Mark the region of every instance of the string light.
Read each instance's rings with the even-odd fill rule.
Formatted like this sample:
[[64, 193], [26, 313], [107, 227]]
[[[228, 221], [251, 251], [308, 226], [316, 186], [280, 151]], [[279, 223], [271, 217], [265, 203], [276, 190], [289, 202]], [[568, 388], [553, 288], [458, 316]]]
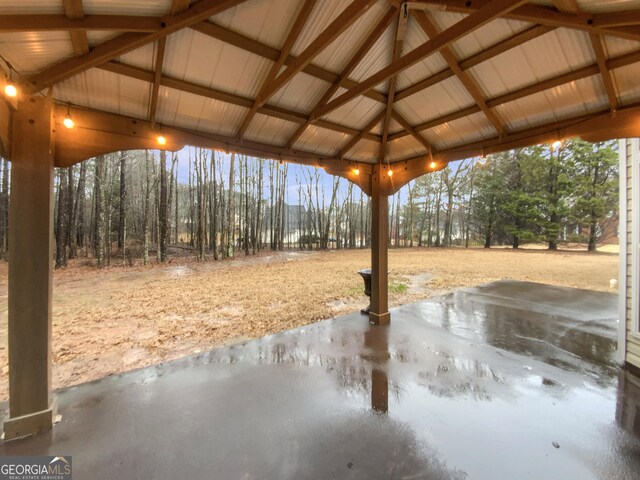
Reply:
[[75, 123], [71, 117], [70, 112], [70, 107], [68, 106], [67, 112], [63, 121], [64, 126], [69, 129], [72, 129], [75, 125]]
[[9, 68], [9, 73], [6, 79], [7, 82], [4, 88], [4, 92], [7, 97], [15, 98], [17, 96], [18, 92], [17, 88], [13, 82], [12, 77], [13, 68], [7, 63], [7, 64]]
[[389, 169], [387, 173], [388, 176], [391, 177], [393, 176], [393, 170], [391, 169]]
[[156, 139], [159, 145], [165, 145], [167, 141], [165, 137], [162, 135], [158, 135]]
[[560, 148], [562, 144], [563, 143], [559, 140], [556, 140], [552, 145], [552, 150], [554, 150], [554, 151]]
[[360, 172], [358, 168], [355, 168], [353, 171], [353, 172], [355, 175], [359, 175]]
[[435, 169], [437, 165], [435, 161], [431, 161], [429, 165], [430, 170], [431, 169]]

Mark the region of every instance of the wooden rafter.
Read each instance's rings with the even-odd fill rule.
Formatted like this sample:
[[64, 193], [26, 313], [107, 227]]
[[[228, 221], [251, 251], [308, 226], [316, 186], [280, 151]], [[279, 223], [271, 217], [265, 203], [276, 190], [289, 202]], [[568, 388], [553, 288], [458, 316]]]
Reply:
[[[258, 98], [263, 97], [271, 84], [278, 74], [285, 61], [289, 56], [291, 50], [297, 40], [313, 9], [317, 0], [306, 0], [297, 16], [297, 17], [289, 32], [281, 50], [278, 59], [272, 65], [263, 82], [258, 94]], [[237, 137], [241, 140], [255, 115], [261, 106], [257, 99], [246, 114], [238, 130]]]
[[366, 137], [367, 134], [383, 120], [387, 109], [383, 109], [364, 127], [362, 131], [358, 132], [348, 141], [344, 147], [342, 147], [339, 153], [339, 157], [343, 158], [346, 154], [349, 151], [361, 140]]
[[614, 111], [617, 109], [618, 101], [616, 90], [612, 76], [606, 64], [607, 61], [603, 38], [597, 34], [591, 33], [589, 35], [591, 44], [595, 54], [600, 74], [602, 80], [609, 100], [610, 108]]
[[315, 105], [312, 109], [310, 116], [310, 120], [301, 125], [289, 139], [287, 144], [291, 149], [295, 143], [302, 135], [315, 118], [317, 118], [315, 114], [319, 108], [326, 104], [344, 83], [355, 68], [363, 59], [386, 30], [392, 22], [395, 15], [396, 8], [390, 7], [358, 49], [348, 62], [346, 67], [340, 73], [337, 80], [331, 84], [322, 97]]
[[195, 24], [203, 21], [213, 15], [218, 14], [241, 3], [246, 0], [200, 0], [192, 5], [185, 12], [175, 15], [169, 15], [162, 17], [160, 30], [146, 34], [142, 33], [126, 33], [96, 46], [88, 54], [62, 61], [42, 71], [30, 79], [30, 83], [38, 91], [92, 68], [103, 64], [121, 55]]
[[[190, 27], [194, 30], [223, 42], [264, 58], [276, 61], [279, 56], [279, 50], [269, 46], [222, 26], [209, 21], [205, 21]], [[334, 83], [338, 81], [339, 75], [317, 66], [313, 64], [308, 64], [301, 71], [309, 75], [329, 83]], [[374, 90], [366, 93], [365, 96], [382, 103], [386, 103], [386, 95]], [[351, 88], [357, 83], [349, 79], [345, 79], [342, 86], [345, 88]], [[298, 58], [290, 54], [285, 61], [285, 65], [292, 65]]]
[[139, 32], [153, 32], [161, 30], [162, 17], [107, 15], [83, 15], [82, 4], [80, 0], [64, 0], [65, 15], [34, 14], [30, 15], [0, 15], [0, 32], [62, 31], [76, 32], [87, 31]]
[[610, 27], [616, 27], [635, 26], [640, 25], [640, 10], [627, 10], [629, 11], [610, 12], [597, 14], [594, 19], [593, 26], [603, 28]]
[[579, 9], [576, 0], [552, 0], [554, 5], [558, 11], [566, 13], [578, 13]]
[[[593, 64], [574, 71], [558, 75], [540, 82], [536, 82], [513, 91], [486, 100], [487, 107], [494, 108], [502, 104], [512, 102], [531, 95], [572, 82], [595, 75], [599, 74], [600, 70], [597, 64]], [[475, 105], [463, 109], [423, 123], [414, 127], [418, 131], [422, 131], [480, 112], [479, 106]], [[606, 60], [606, 66], [607, 70], [619, 68], [635, 63], [640, 62], [640, 51], [636, 51]], [[390, 139], [393, 140], [405, 136], [406, 132], [398, 132], [397, 134], [393, 134]]]
[[[383, 163], [386, 157], [387, 143], [390, 122], [393, 109], [396, 86], [397, 75], [392, 75], [389, 81], [387, 96], [387, 102], [382, 123], [382, 136], [380, 144], [379, 157], [379, 162]], [[392, 62], [396, 62], [401, 57], [403, 44], [408, 22], [409, 11], [408, 7], [405, 3], [399, 10], [395, 37], [393, 47]]]
[[307, 65], [321, 52], [326, 48], [358, 19], [364, 14], [375, 0], [353, 0], [351, 4], [344, 9], [336, 18], [289, 66], [272, 81], [256, 99], [256, 103], [260, 106], [267, 102], [275, 92], [276, 92], [289, 81]]
[[[491, 123], [499, 134], [503, 132], [504, 128], [504, 122], [499, 118], [498, 114], [490, 109], [487, 105], [484, 96], [476, 82], [467, 72], [460, 67], [458, 59], [450, 47], [445, 47], [440, 50], [440, 55], [444, 58], [449, 67], [476, 103], [476, 104]], [[433, 22], [428, 15], [422, 11], [417, 11], [413, 14], [418, 23], [425, 33], [429, 38], [435, 38], [440, 33]]]
[[[255, 100], [190, 82], [166, 75], [161, 75], [159, 82], [161, 86], [220, 101], [250, 109]], [[155, 72], [138, 67], [113, 61], [97, 67], [111, 72], [150, 83], [154, 83]], [[258, 109], [258, 113], [299, 124], [309, 121], [307, 114], [272, 105], [266, 104]], [[359, 134], [359, 130], [324, 120], [317, 120], [317, 125], [323, 128], [349, 135]], [[367, 133], [366, 138], [373, 141], [379, 141], [381, 137]]]
[[154, 68], [154, 76], [149, 103], [149, 109], [148, 118], [151, 123], [155, 123], [156, 114], [158, 102], [158, 96], [161, 83], [162, 71], [166, 46], [166, 36], [158, 40]]
[[187, 10], [189, 7], [191, 0], [172, 0], [171, 15], [175, 15], [183, 12]]
[[[89, 52], [89, 45], [86, 30], [70, 30], [69, 33], [70, 38], [74, 51], [75, 55], [80, 56]], [[63, 4], [66, 16], [67, 19], [76, 20], [83, 19], [84, 15], [82, 0], [63, 0]]]
[[[553, 8], [531, 4], [524, 4], [500, 16], [505, 18], [534, 23], [548, 26], [582, 30], [599, 34], [615, 36], [640, 42], [640, 29], [625, 26], [619, 27], [613, 27], [611, 22], [612, 14], [604, 13], [592, 14], [579, 12], [572, 14], [561, 12]], [[463, 0], [415, 0], [415, 2], [431, 5], [436, 5], [447, 11], [469, 14], [476, 12], [487, 6], [491, 0], [475, 0], [471, 2]], [[640, 10], [633, 10], [628, 12], [629, 18], [639, 19]], [[632, 23], [622, 23], [622, 25], [639, 25], [637, 21]]]
[[367, 92], [396, 74], [412, 66], [423, 59], [435, 53], [459, 39], [489, 22], [495, 18], [509, 11], [526, 2], [526, 0], [491, 0], [482, 8], [469, 15], [444, 31], [439, 35], [429, 40], [393, 62], [387, 67], [358, 84], [320, 109], [319, 115], [325, 115], [348, 102], [354, 98]]

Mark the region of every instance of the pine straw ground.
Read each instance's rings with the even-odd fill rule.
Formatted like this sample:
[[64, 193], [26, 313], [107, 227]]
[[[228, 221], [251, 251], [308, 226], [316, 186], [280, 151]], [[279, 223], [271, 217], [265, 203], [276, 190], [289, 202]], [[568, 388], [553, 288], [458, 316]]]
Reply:
[[[369, 250], [348, 251], [263, 253], [256, 257], [218, 262], [197, 263], [188, 259], [173, 260], [166, 266], [109, 267], [100, 271], [81, 261], [55, 273], [53, 333], [54, 355], [53, 388], [85, 382], [107, 375], [154, 364], [225, 344], [241, 341], [292, 328], [359, 309], [369, 303], [363, 293], [363, 283], [356, 271], [370, 264]], [[508, 278], [611, 292], [609, 280], [617, 277], [618, 259], [616, 254], [575, 252], [515, 251], [504, 249], [404, 249], [389, 251], [391, 305], [407, 303], [456, 289]], [[7, 263], [1, 263], [0, 272], [0, 400], [7, 399]]]

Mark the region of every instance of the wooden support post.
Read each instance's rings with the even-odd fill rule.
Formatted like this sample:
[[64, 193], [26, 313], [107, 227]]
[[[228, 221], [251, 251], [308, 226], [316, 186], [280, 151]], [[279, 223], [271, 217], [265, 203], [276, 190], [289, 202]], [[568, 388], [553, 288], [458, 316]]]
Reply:
[[11, 189], [9, 236], [9, 288], [8, 292], [9, 352], [9, 398], [10, 417], [4, 424], [5, 439], [11, 439], [37, 433], [51, 428], [56, 410], [51, 398], [52, 324], [53, 191], [54, 158], [53, 124], [53, 102], [51, 97], [34, 96], [20, 101], [13, 117]]
[[370, 323], [374, 325], [381, 325], [390, 323], [390, 314], [388, 310], [388, 211], [388, 197], [381, 178], [384, 174], [379, 165], [374, 170], [371, 179], [372, 218], [371, 231], [371, 264], [372, 274], [371, 307], [369, 318]]

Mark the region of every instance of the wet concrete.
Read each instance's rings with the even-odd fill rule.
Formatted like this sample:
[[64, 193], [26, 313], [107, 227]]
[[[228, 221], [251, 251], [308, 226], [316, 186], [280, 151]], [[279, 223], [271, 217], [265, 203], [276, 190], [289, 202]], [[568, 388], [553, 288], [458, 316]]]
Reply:
[[617, 306], [613, 295], [518, 282], [500, 282], [397, 308], [388, 327], [370, 327], [366, 318], [357, 313], [253, 341], [64, 390], [57, 395], [63, 421], [48, 434], [0, 445], [0, 455], [21, 454], [73, 455], [74, 479], [208, 479], [328, 479], [631, 479], [640, 478], [640, 380], [625, 372], [617, 372], [613, 359]]

